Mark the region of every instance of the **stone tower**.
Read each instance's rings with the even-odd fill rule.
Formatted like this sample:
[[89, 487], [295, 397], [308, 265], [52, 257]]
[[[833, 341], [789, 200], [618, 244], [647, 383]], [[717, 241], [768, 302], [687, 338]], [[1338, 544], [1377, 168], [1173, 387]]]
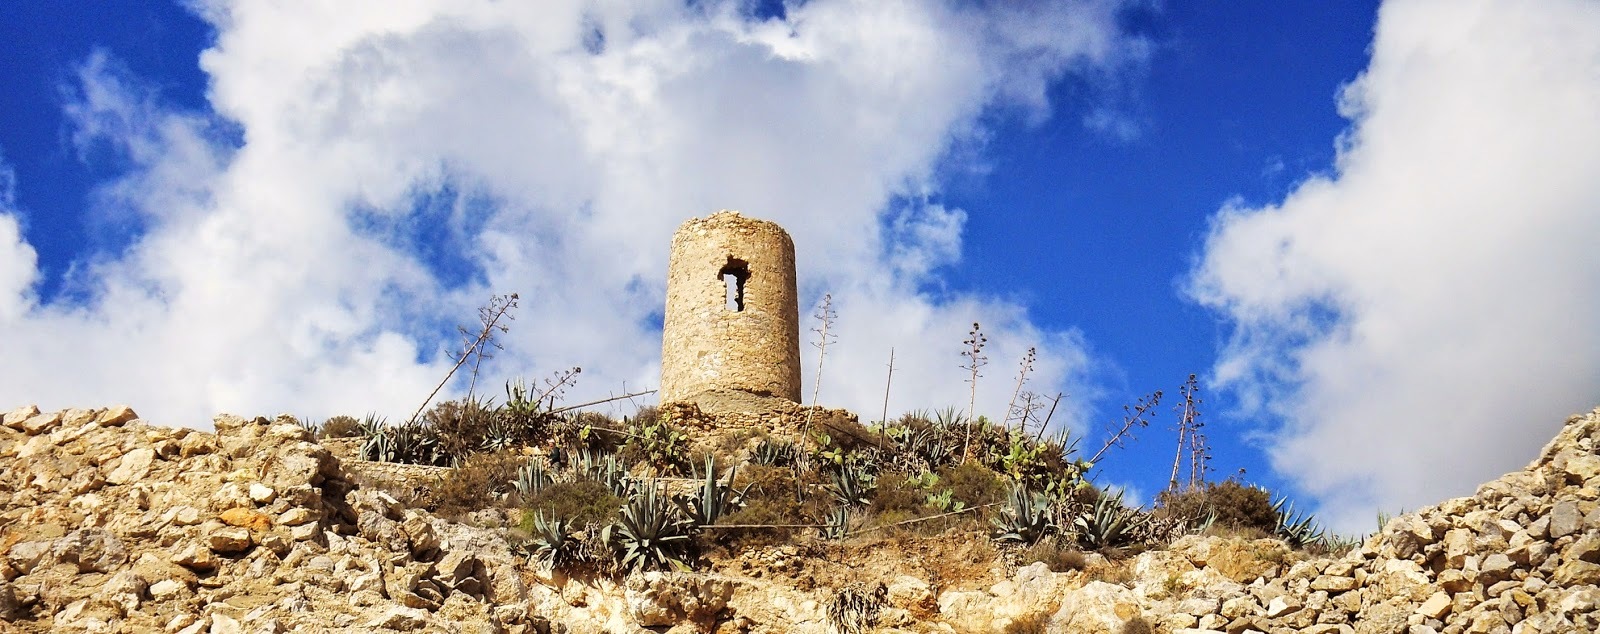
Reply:
[[794, 245], [788, 234], [775, 223], [744, 217], [733, 211], [721, 211], [702, 218], [689, 218], [675, 233], [672, 240], [663, 331], [662, 372], [659, 395], [662, 402], [694, 401], [717, 410], [749, 406], [751, 396], [777, 398], [797, 403], [801, 396], [798, 311]]

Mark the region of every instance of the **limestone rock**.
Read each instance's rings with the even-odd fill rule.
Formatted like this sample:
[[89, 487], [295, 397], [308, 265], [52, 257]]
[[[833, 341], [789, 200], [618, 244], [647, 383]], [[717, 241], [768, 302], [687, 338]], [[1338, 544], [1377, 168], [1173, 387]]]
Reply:
[[123, 570], [110, 578], [103, 587], [101, 594], [101, 598], [114, 604], [121, 608], [124, 613], [131, 612], [137, 609], [142, 601], [148, 586], [148, 582], [132, 570]]
[[277, 497], [277, 493], [273, 488], [257, 482], [250, 484], [247, 491], [251, 501], [258, 505], [270, 504]]
[[0, 415], [0, 424], [14, 429], [22, 430], [20, 424], [24, 421], [34, 416], [38, 415], [40, 411], [36, 405], [31, 405], [20, 407]]
[[172, 558], [171, 562], [189, 569], [199, 571], [209, 571], [215, 568], [218, 561], [209, 548], [191, 544], [182, 550]]
[[227, 615], [219, 613], [214, 613], [211, 617], [211, 621], [210, 626], [207, 630], [208, 634], [244, 634], [244, 629], [239, 620]]
[[212, 551], [221, 554], [232, 554], [241, 553], [251, 548], [252, 542], [249, 530], [244, 528], [228, 526], [214, 529], [205, 537], [206, 546]]
[[1046, 629], [1053, 634], [1097, 634], [1103, 632], [1117, 632], [1129, 621], [1143, 616], [1136, 594], [1122, 586], [1099, 581], [1093, 581], [1078, 589], [1063, 594], [1060, 608], [1050, 619]]
[[272, 518], [261, 512], [246, 508], [236, 507], [224, 511], [218, 515], [218, 519], [229, 526], [241, 528], [255, 532], [264, 532], [270, 530], [274, 524]]
[[127, 561], [128, 553], [122, 541], [109, 531], [99, 528], [91, 528], [76, 531], [56, 541], [52, 546], [51, 555], [54, 561], [61, 563], [76, 564], [80, 573], [97, 572], [103, 573], [111, 571]]
[[0, 581], [0, 620], [11, 621], [23, 615], [24, 611], [24, 605], [13, 585], [8, 581]]
[[414, 510], [409, 510], [405, 513], [401, 528], [410, 542], [412, 553], [417, 556], [423, 556], [438, 550], [440, 543], [439, 538], [434, 530], [430, 521], [420, 513]]
[[51, 430], [61, 423], [62, 418], [60, 412], [36, 413], [15, 423], [6, 425], [32, 436], [37, 436]]
[[1432, 619], [1442, 619], [1450, 610], [1452, 603], [1450, 595], [1442, 591], [1434, 593], [1417, 608], [1417, 613]]
[[366, 624], [366, 628], [382, 628], [400, 631], [410, 631], [422, 628], [428, 622], [429, 612], [420, 609], [403, 607], [394, 607], [389, 609], [380, 616]]
[[644, 627], [670, 626], [685, 623], [706, 627], [726, 608], [734, 590], [734, 584], [722, 577], [692, 573], [647, 572], [629, 577], [624, 597], [629, 611], [636, 623]]
[[102, 427], [116, 427], [138, 418], [138, 416], [133, 409], [125, 405], [115, 405], [103, 411], [96, 417], [95, 422]]
[[149, 471], [155, 458], [155, 453], [152, 448], [142, 447], [133, 450], [123, 455], [118, 464], [105, 478], [108, 483], [120, 485], [127, 484], [144, 478]]

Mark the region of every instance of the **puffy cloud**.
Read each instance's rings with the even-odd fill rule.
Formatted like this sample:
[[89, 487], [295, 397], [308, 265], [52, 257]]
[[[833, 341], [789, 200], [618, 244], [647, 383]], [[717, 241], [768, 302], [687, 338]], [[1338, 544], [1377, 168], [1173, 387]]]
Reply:
[[1342, 92], [1339, 108], [1353, 123], [1342, 139], [1334, 173], [1309, 177], [1279, 204], [1256, 207], [1233, 203], [1217, 214], [1191, 281], [1192, 296], [1231, 319], [1236, 327], [1215, 369], [1215, 380], [1242, 395], [1248, 409], [1279, 417], [1283, 424], [1269, 436], [1274, 466], [1322, 501], [1324, 513], [1346, 531], [1367, 529], [1374, 509], [1414, 508], [1468, 492], [1478, 483], [1525, 464], [1567, 416], [1600, 402], [1600, 254], [1593, 247], [1600, 230], [1600, 132], [1600, 6], [1586, 2], [1435, 2], [1389, 1], [1381, 11], [1368, 69]]
[[0, 298], [6, 301], [0, 301], [0, 326], [18, 319], [30, 300], [29, 293], [36, 277], [36, 252], [23, 239], [18, 213], [15, 209], [15, 171], [0, 158]]
[[[407, 414], [449, 367], [456, 331], [492, 293], [517, 292], [522, 303], [484, 377], [533, 376], [581, 364], [585, 395], [656, 384], [667, 238], [683, 219], [728, 207], [782, 223], [795, 236], [806, 298], [832, 291], [840, 309], [840, 341], [831, 352], [821, 400], [870, 412], [882, 407], [881, 377], [890, 345], [898, 356], [894, 408], [964, 391], [957, 352], [972, 320], [991, 332], [995, 375], [1032, 344], [1041, 347], [1037, 389], [1064, 388], [1088, 370], [1088, 352], [1076, 333], [1038, 329], [1013, 302], [940, 292], [936, 270], [958, 261], [964, 211], [927, 203], [956, 143], [981, 138], [980, 115], [997, 107], [1045, 117], [1047, 85], [1068, 72], [1108, 73], [1144, 53], [1116, 29], [1117, 1], [1023, 3], [981, 8], [942, 3], [837, 1], [791, 5], [782, 19], [748, 16], [737, 2], [350, 3], [200, 2], [197, 11], [217, 27], [215, 46], [202, 54], [211, 113], [173, 112], [105, 56], [87, 60], [68, 110], [78, 146], [114, 148], [133, 168], [99, 190], [100, 212], [133, 219], [125, 250], [84, 255], [74, 266], [80, 301], [30, 303], [35, 272], [28, 246], [0, 223], [0, 257], [20, 263], [0, 277], [0, 318], [10, 315], [0, 357], [31, 362], [5, 365], [0, 401], [37, 401], [49, 407], [126, 400], [158, 422], [199, 425], [214, 411]], [[1010, 389], [997, 375], [980, 382], [980, 410], [999, 415]]]

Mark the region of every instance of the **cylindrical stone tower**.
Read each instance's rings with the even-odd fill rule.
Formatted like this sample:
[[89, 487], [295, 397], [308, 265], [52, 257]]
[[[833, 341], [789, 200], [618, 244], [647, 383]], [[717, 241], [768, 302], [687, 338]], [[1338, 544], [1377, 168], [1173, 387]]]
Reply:
[[797, 291], [793, 241], [776, 223], [743, 217], [736, 211], [721, 211], [704, 218], [692, 218], [683, 223], [672, 238], [663, 331], [661, 401], [692, 401], [705, 394], [733, 392], [799, 401], [801, 393]]

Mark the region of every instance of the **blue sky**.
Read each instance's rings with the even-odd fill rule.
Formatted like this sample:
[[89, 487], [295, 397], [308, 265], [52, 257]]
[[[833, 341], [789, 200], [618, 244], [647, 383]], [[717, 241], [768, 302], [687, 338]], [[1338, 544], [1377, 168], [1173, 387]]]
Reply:
[[980, 320], [992, 342], [977, 409], [1002, 411], [1023, 350], [1041, 349], [1031, 390], [1070, 393], [1059, 416], [1096, 449], [1121, 407], [1156, 389], [1168, 396], [1138, 440], [1106, 459], [1098, 478], [1148, 496], [1165, 484], [1178, 386], [1198, 373], [1218, 478], [1235, 473], [1307, 501], [1343, 530], [1367, 530], [1373, 512], [1431, 504], [1526, 462], [1566, 415], [1600, 403], [1598, 207], [1600, 22], [1595, 4], [1575, 0], [1528, 6], [1489, 2], [1207, 2], [925, 3], [549, 2], [528, 10], [485, 3], [341, 4], [333, 15], [313, 5], [216, 1], [191, 4], [20, 2], [0, 19], [0, 305], [0, 358], [32, 361], [5, 364], [0, 401], [56, 407], [126, 401], [155, 422], [202, 426], [212, 413], [407, 413], [449, 365], [441, 353], [490, 293], [518, 292], [524, 300], [488, 383], [583, 365], [582, 397], [655, 384], [666, 239], [681, 220], [727, 207], [779, 221], [796, 236], [805, 302], [833, 292], [841, 313], [820, 399], [875, 416], [890, 345], [898, 357], [891, 410], [964, 404], [959, 341]]

